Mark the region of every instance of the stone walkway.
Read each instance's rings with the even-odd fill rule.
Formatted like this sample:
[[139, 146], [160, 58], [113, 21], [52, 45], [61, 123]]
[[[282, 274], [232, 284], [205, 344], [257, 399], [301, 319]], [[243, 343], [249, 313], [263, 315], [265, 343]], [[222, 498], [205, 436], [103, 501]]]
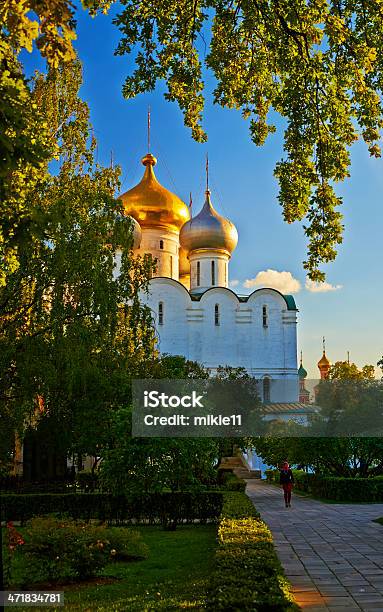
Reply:
[[359, 610], [375, 612], [379, 610], [383, 612], [383, 526], [371, 521], [383, 515], [383, 504], [328, 504], [295, 495], [292, 500], [292, 508], [288, 509], [284, 507], [283, 494], [280, 488], [253, 480], [248, 480], [246, 491], [272, 532], [277, 552], [293, 590], [296, 601], [301, 608], [312, 612], [328, 610], [338, 612]]

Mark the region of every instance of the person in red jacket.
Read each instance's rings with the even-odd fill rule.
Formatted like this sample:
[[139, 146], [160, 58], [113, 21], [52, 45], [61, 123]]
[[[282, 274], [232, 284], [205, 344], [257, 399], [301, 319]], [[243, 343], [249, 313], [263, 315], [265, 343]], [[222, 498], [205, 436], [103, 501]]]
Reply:
[[280, 472], [280, 483], [283, 489], [284, 493], [285, 507], [287, 508], [291, 507], [291, 494], [294, 482], [293, 474], [287, 461], [285, 461]]

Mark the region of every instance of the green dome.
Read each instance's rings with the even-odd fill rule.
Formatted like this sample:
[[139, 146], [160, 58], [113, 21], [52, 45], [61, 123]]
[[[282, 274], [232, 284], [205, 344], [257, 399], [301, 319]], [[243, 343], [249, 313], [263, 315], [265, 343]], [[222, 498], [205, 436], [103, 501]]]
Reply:
[[300, 379], [303, 379], [307, 377], [307, 372], [301, 363], [299, 370], [298, 371], [298, 375]]

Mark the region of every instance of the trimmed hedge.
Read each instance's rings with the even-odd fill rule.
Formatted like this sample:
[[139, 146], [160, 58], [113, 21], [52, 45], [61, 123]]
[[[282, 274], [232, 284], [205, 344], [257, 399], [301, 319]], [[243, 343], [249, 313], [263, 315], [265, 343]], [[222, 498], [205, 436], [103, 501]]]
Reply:
[[218, 533], [218, 546], [215, 559], [215, 565], [211, 578], [211, 584], [207, 597], [207, 609], [211, 611], [253, 611], [258, 610], [274, 612], [290, 611], [299, 609], [294, 603], [281, 565], [275, 551], [270, 531], [246, 495], [238, 492], [225, 493]]
[[1, 499], [3, 519], [7, 521], [19, 521], [23, 523], [33, 517], [49, 514], [64, 514], [76, 519], [86, 520], [95, 519], [105, 522], [124, 523], [146, 523], [153, 524], [159, 522], [164, 525], [182, 523], [192, 523], [196, 520], [203, 522], [218, 520], [222, 506], [222, 492], [204, 492], [200, 493], [184, 492], [167, 492], [142, 495], [131, 499], [124, 496], [113, 496], [107, 493], [49, 494], [3, 494]]
[[245, 492], [246, 487], [246, 483], [244, 479], [237, 477], [232, 471], [222, 470], [219, 473], [219, 477], [218, 479], [220, 486], [224, 489], [228, 491], [234, 491]]
[[[345, 502], [383, 502], [383, 478], [379, 477], [373, 478], [349, 478], [330, 476], [325, 476], [293, 470], [295, 485], [295, 489], [309, 494], [315, 497], [336, 501]], [[266, 474], [268, 482], [279, 484], [279, 470], [267, 470]]]

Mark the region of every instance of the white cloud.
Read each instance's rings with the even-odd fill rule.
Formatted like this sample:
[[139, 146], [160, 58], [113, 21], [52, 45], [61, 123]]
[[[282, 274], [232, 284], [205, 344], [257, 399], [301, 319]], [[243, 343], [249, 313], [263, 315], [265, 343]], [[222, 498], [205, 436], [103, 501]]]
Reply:
[[333, 285], [327, 282], [322, 282], [322, 283], [310, 280], [309, 278], [306, 278], [305, 286], [306, 288], [309, 292], [318, 293], [322, 293], [336, 291], [342, 288], [342, 285]]
[[229, 286], [235, 288], [233, 287], [237, 287], [239, 284], [239, 280], [235, 279], [234, 279], [229, 282]]
[[252, 288], [260, 286], [265, 287], [273, 288], [278, 290], [282, 293], [287, 294], [295, 293], [299, 292], [301, 288], [301, 282], [292, 276], [291, 272], [268, 269], [264, 271], [259, 272], [255, 278], [245, 280], [244, 285], [245, 288]]

